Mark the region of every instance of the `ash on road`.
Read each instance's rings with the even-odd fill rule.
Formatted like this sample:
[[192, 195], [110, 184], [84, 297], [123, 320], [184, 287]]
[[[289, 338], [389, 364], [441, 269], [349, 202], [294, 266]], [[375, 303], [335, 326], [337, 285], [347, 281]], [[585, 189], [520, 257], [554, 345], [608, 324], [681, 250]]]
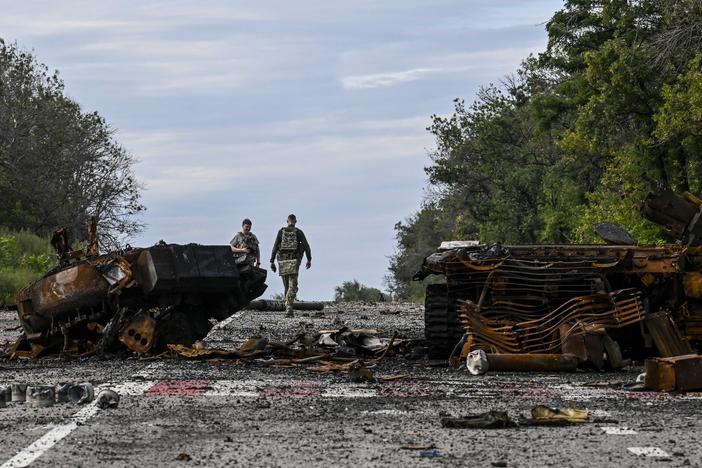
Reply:
[[[316, 374], [304, 368], [284, 369], [264, 367], [249, 361], [140, 360], [136, 359], [64, 361], [55, 358], [30, 361], [0, 360], [0, 387], [15, 382], [52, 385], [61, 382], [91, 382], [96, 386], [116, 389], [122, 396], [118, 408], [102, 410], [65, 403], [42, 409], [12, 402], [0, 410], [0, 468], [15, 466], [254, 466], [590, 466], [702, 466], [701, 428], [702, 393], [674, 394], [630, 391], [621, 386], [591, 387], [584, 384], [595, 381], [633, 382], [642, 368], [636, 366], [617, 373], [532, 374], [491, 374], [475, 377], [465, 371], [440, 367], [425, 358], [414, 360], [394, 355], [374, 368], [375, 376], [409, 374], [407, 379], [383, 383], [351, 384], [343, 374]], [[333, 329], [346, 325], [352, 328], [378, 328], [387, 337], [396, 331], [401, 338], [423, 338], [423, 313], [421, 305], [381, 304], [333, 304], [320, 313], [299, 314], [295, 319], [284, 318], [282, 312], [242, 311], [216, 327], [206, 339], [207, 346], [231, 348], [258, 334], [284, 342], [306, 328]], [[446, 429], [439, 424], [442, 413], [457, 416], [493, 410], [505, 410], [513, 417], [527, 414], [534, 405], [587, 408], [592, 416], [609, 422], [563, 427], [526, 427], [488, 430]], [[0, 344], [14, 337], [18, 324], [12, 312], [0, 312]]]

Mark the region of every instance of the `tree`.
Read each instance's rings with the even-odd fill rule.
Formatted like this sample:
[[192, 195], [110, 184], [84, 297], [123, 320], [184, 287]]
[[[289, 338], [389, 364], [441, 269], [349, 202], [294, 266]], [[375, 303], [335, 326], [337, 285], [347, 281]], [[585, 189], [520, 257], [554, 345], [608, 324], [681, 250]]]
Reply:
[[666, 237], [662, 228], [640, 217], [638, 208], [650, 189], [650, 179], [656, 179], [679, 191], [702, 192], [702, 96], [702, 3], [697, 0], [567, 0], [546, 25], [549, 43], [545, 51], [524, 61], [514, 77], [508, 77], [499, 87], [489, 85], [480, 91], [472, 105], [456, 98], [454, 113], [448, 117], [433, 116], [429, 131], [436, 137], [436, 149], [430, 153], [432, 164], [425, 169], [429, 177], [429, 196], [418, 213], [396, 227], [397, 252], [391, 257], [388, 282], [393, 291], [415, 296], [418, 285], [411, 283], [408, 272], [419, 268], [422, 258], [430, 252], [427, 239], [475, 239], [485, 243], [593, 243], [602, 242], [594, 233], [593, 224], [612, 220], [631, 232], [641, 243], [662, 243]]
[[64, 85], [57, 72], [50, 74], [46, 66], [38, 62], [32, 54], [20, 50], [16, 44], [7, 44], [0, 38], [0, 191], [3, 195], [0, 204], [0, 224], [11, 229], [27, 229], [40, 235], [45, 235], [58, 226], [67, 226], [77, 240], [84, 239], [87, 220], [94, 215], [98, 221], [101, 243], [105, 246], [117, 246], [144, 227], [135, 217], [146, 208], [140, 203], [141, 187], [135, 177], [132, 169], [135, 159], [113, 139], [114, 131], [97, 112], [83, 113], [78, 103], [65, 96]]
[[345, 302], [358, 301], [372, 302], [385, 300], [385, 297], [379, 289], [367, 286], [356, 280], [342, 282], [342, 285], [335, 287], [335, 302], [347, 301]]

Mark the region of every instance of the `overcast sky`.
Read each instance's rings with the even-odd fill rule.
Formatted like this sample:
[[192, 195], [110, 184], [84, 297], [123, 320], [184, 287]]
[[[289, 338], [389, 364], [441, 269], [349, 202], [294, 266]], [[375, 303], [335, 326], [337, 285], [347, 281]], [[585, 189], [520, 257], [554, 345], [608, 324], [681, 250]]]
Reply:
[[[416, 0], [193, 1], [0, 1], [0, 37], [33, 51], [40, 62], [60, 71], [68, 94], [89, 111], [98, 110], [117, 131], [116, 139], [140, 160], [134, 171], [145, 186], [146, 230], [132, 245], [148, 246], [162, 239], [174, 243], [227, 244], [245, 217], [250, 217], [262, 245], [262, 259], [266, 265], [276, 231], [293, 211], [312, 245], [313, 269], [301, 274], [301, 299], [331, 299], [335, 285], [352, 278], [381, 289], [395, 243], [393, 225], [419, 208], [427, 181], [422, 168], [430, 162], [427, 154], [434, 144], [426, 129], [431, 114], [449, 114], [456, 96], [471, 101], [479, 86], [497, 82], [513, 71], [529, 53], [544, 50], [546, 39], [544, 24], [563, 3], [559, 0]], [[266, 296], [281, 291], [280, 278], [270, 274]]]

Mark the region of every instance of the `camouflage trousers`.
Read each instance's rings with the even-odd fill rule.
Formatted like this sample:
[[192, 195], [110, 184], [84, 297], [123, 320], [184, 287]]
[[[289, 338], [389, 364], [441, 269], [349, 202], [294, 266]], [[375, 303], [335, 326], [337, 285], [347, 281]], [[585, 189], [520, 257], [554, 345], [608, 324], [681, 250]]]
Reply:
[[287, 275], [281, 276], [285, 290], [284, 298], [286, 310], [289, 311], [293, 309], [293, 304], [295, 300], [298, 290], [298, 277], [297, 273], [292, 275]]

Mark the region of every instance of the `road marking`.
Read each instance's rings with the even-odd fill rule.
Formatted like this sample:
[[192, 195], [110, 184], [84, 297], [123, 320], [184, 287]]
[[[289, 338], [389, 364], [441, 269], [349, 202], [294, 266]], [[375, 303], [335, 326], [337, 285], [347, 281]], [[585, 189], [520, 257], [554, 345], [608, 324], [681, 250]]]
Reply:
[[635, 430], [625, 427], [601, 427], [604, 433], [610, 435], [634, 435], [639, 434]]
[[634, 455], [647, 457], [664, 458], [671, 457], [668, 453], [661, 449], [657, 447], [647, 446], [649, 447], [629, 447], [627, 450], [634, 454]]
[[[25, 467], [32, 463], [40, 457], [60, 441], [71, 433], [80, 426], [96, 415], [99, 409], [96, 405], [96, 399], [90, 405], [80, 410], [71, 417], [69, 421], [63, 424], [56, 426], [44, 435], [28, 446], [20, 451], [15, 456], [4, 463], [0, 468], [18, 468]], [[124, 393], [125, 389], [121, 385], [111, 388], [119, 394]], [[108, 388], [105, 386], [99, 386], [97, 390]]]
[[148, 396], [164, 396], [187, 397], [196, 397], [204, 395], [213, 381], [209, 380], [177, 380], [175, 381], [162, 381], [150, 387], [144, 394]]

